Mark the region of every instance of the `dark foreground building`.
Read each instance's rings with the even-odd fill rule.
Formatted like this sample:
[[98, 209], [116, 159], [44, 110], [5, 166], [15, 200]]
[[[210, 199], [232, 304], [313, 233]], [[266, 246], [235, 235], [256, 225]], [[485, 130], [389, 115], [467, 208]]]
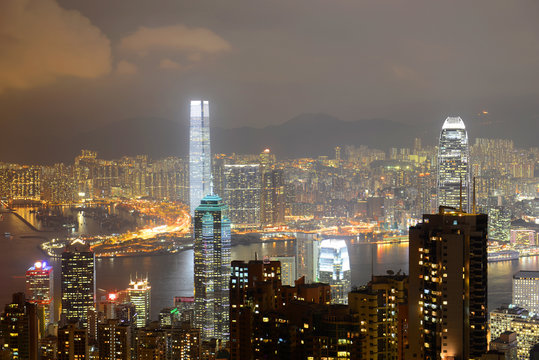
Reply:
[[477, 359], [487, 352], [487, 222], [487, 214], [469, 214], [452, 208], [440, 207], [439, 214], [424, 215], [422, 223], [410, 228], [409, 261], [410, 270], [409, 291], [409, 351], [407, 359]]

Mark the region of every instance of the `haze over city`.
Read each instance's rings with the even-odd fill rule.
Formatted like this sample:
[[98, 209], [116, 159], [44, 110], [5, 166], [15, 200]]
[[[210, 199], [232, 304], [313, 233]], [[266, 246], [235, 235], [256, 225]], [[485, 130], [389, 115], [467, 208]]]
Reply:
[[[71, 159], [79, 150], [67, 140], [93, 131], [104, 133], [119, 122], [122, 128], [148, 128], [133, 119], [163, 119], [166, 123], [187, 124], [189, 99], [204, 97], [212, 101], [215, 127], [229, 129], [245, 126], [256, 128], [281, 124], [303, 113], [324, 113], [345, 121], [384, 119], [415, 126], [428, 134], [435, 134], [446, 115], [461, 115], [472, 129], [476, 127], [495, 138], [508, 134], [524, 146], [532, 146], [538, 128], [539, 62], [539, 4], [535, 1], [430, 2], [426, 1], [384, 2], [350, 1], [276, 1], [261, 3], [240, 0], [232, 3], [167, 1], [44, 1], [1, 2], [2, 24], [0, 31], [0, 104], [3, 139], [0, 159], [32, 163], [66, 160], [66, 147]], [[167, 141], [167, 148], [154, 151], [161, 155], [186, 155], [186, 150]], [[10, 150], [16, 146], [20, 136], [27, 140], [14, 156]], [[137, 136], [134, 142], [154, 144], [150, 140]], [[179, 134], [177, 139], [185, 143], [187, 134]], [[50, 160], [46, 158], [43, 148], [50, 148]], [[124, 153], [132, 153], [134, 149], [124, 146]], [[222, 151], [236, 151], [223, 146]]]

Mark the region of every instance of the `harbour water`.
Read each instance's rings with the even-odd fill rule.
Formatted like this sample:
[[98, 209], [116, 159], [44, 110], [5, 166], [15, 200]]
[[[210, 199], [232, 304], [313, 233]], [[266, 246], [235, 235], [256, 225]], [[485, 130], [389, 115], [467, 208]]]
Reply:
[[[172, 306], [174, 296], [193, 296], [193, 251], [185, 251], [180, 253], [168, 255], [96, 259], [97, 297], [105, 296], [109, 291], [126, 289], [131, 275], [139, 274], [148, 275], [152, 288], [151, 301], [152, 305], [152, 318], [157, 320], [159, 309]], [[25, 289], [25, 271], [37, 260], [46, 260], [45, 255], [38, 247], [42, 241], [41, 233], [35, 233], [23, 222], [13, 214], [4, 213], [0, 222], [0, 307], [9, 302], [11, 298], [11, 294]], [[385, 274], [387, 270], [408, 272], [408, 244], [373, 245], [369, 244], [354, 244], [349, 246], [352, 274], [352, 286], [359, 286], [365, 284], [371, 276], [371, 258], [375, 259], [373, 268], [375, 274]], [[526, 257], [517, 260], [489, 263], [488, 289], [490, 309], [511, 301], [511, 286], [512, 275], [520, 269], [539, 270], [539, 259], [535, 257]], [[255, 251], [259, 257], [268, 256], [294, 256], [295, 246], [293, 240], [288, 242], [258, 243], [247, 245], [237, 245], [232, 248], [232, 259], [245, 260], [254, 259]], [[60, 259], [51, 259], [55, 274], [55, 299], [60, 300]], [[12, 235], [6, 236], [6, 231]]]

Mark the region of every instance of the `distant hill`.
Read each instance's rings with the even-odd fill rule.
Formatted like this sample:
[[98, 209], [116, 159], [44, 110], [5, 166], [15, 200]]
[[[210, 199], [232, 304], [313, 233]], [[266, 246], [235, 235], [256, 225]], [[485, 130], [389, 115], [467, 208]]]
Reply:
[[[228, 129], [213, 126], [211, 130], [212, 153], [257, 153], [268, 147], [280, 158], [328, 155], [333, 155], [335, 145], [366, 145], [370, 147], [385, 150], [391, 147], [411, 147], [415, 137], [421, 137], [425, 144], [436, 144], [443, 119], [438, 122], [434, 121], [427, 126], [413, 126], [385, 119], [374, 119], [351, 121], [343, 121], [330, 115], [320, 114], [302, 114], [284, 123], [263, 128], [244, 127]], [[97, 150], [101, 158], [109, 159], [142, 154], [146, 154], [155, 159], [171, 156], [184, 156], [188, 154], [189, 129], [187, 119], [182, 122], [159, 118], [130, 118], [108, 124], [86, 132], [67, 137], [45, 137], [38, 135], [31, 135], [3, 134], [0, 144], [0, 161], [39, 164], [59, 162], [71, 163], [82, 148]], [[501, 133], [506, 134], [505, 138], [523, 139], [520, 143], [515, 141], [518, 146], [537, 146], [536, 134], [513, 128], [507, 123], [496, 124], [465, 120], [472, 144], [475, 137], [494, 137]]]

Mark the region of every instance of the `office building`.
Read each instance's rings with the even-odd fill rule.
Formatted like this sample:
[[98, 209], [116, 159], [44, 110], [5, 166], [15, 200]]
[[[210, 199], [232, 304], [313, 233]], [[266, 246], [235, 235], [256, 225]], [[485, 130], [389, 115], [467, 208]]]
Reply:
[[487, 311], [487, 214], [469, 214], [452, 209], [441, 207], [439, 213], [423, 215], [423, 222], [409, 228], [409, 262], [410, 266], [409, 289], [409, 354], [406, 358], [429, 359], [449, 358], [468, 359], [477, 359], [487, 351], [487, 334], [488, 330]]
[[193, 215], [196, 208], [204, 197], [212, 192], [211, 187], [211, 160], [209, 110], [209, 102], [202, 100], [193, 100], [190, 104], [190, 130], [189, 165], [189, 178], [190, 194], [189, 198], [191, 213]]
[[78, 321], [82, 327], [88, 326], [88, 312], [95, 309], [95, 257], [89, 246], [81, 240], [77, 239], [67, 245], [62, 255], [61, 270], [62, 310], [62, 315], [68, 321]]
[[227, 207], [219, 196], [213, 195], [206, 195], [195, 210], [194, 223], [194, 270], [195, 312], [194, 327], [201, 329], [202, 340], [208, 340], [212, 338], [227, 340], [229, 335], [228, 313], [229, 301], [230, 255], [230, 245], [231, 237], [230, 222], [227, 216]]
[[151, 287], [149, 283], [148, 278], [137, 278], [130, 280], [129, 286], [127, 290], [128, 297], [130, 302], [135, 305], [136, 313], [136, 327], [143, 327], [147, 325], [150, 320], [151, 308]]
[[539, 271], [530, 271], [522, 270], [513, 275], [513, 289], [512, 304], [524, 308], [529, 311], [535, 313], [539, 313]]
[[360, 325], [360, 332], [364, 337], [361, 348], [361, 359], [369, 360], [386, 359], [403, 359], [407, 342], [406, 333], [408, 313], [407, 301], [408, 291], [408, 276], [397, 274], [398, 275], [373, 276], [372, 280], [365, 286], [351, 291], [348, 295], [348, 302], [351, 313], [357, 316]]
[[87, 329], [80, 328], [76, 322], [73, 322], [59, 329], [58, 330], [58, 335], [57, 360], [85, 360], [89, 359], [88, 333]]
[[326, 239], [321, 242], [320, 246], [318, 274], [318, 281], [324, 283], [331, 285], [331, 293], [332, 303], [337, 304], [348, 304], [348, 294], [351, 289], [351, 271], [347, 245], [345, 240], [335, 239]]
[[131, 360], [131, 334], [132, 334], [130, 325], [122, 323], [117, 319], [107, 319], [106, 321], [98, 325], [98, 339], [99, 359], [106, 360]]
[[261, 181], [260, 164], [226, 164], [224, 167], [224, 201], [229, 207], [229, 218], [234, 227], [247, 228], [252, 228], [260, 226], [260, 219]]
[[305, 277], [305, 281], [308, 283], [312, 283], [317, 281], [318, 271], [318, 266], [321, 240], [317, 236], [316, 234], [311, 233], [295, 232], [296, 239], [295, 243], [296, 247], [296, 261], [297, 277]]
[[501, 336], [502, 333], [510, 329], [512, 321], [519, 319], [525, 319], [529, 318], [529, 313], [526, 309], [513, 305], [509, 305], [507, 306], [503, 306], [494, 310], [490, 312], [490, 325], [491, 339], [495, 339]]
[[38, 261], [26, 271], [26, 291], [27, 301], [36, 304], [39, 321], [40, 333], [44, 338], [47, 325], [54, 321], [53, 283], [53, 268], [46, 261]]
[[15, 360], [38, 360], [38, 341], [39, 337], [37, 309], [37, 304], [27, 302], [24, 293], [13, 293], [12, 303], [6, 305], [4, 311], [0, 316], [0, 344], [3, 343], [3, 349], [10, 359]]
[[466, 211], [469, 211], [470, 201], [470, 179], [471, 175], [470, 164], [470, 160], [467, 131], [464, 123], [460, 117], [448, 117], [445, 121], [440, 135], [438, 153], [437, 188], [437, 197], [439, 206], [447, 206]]

